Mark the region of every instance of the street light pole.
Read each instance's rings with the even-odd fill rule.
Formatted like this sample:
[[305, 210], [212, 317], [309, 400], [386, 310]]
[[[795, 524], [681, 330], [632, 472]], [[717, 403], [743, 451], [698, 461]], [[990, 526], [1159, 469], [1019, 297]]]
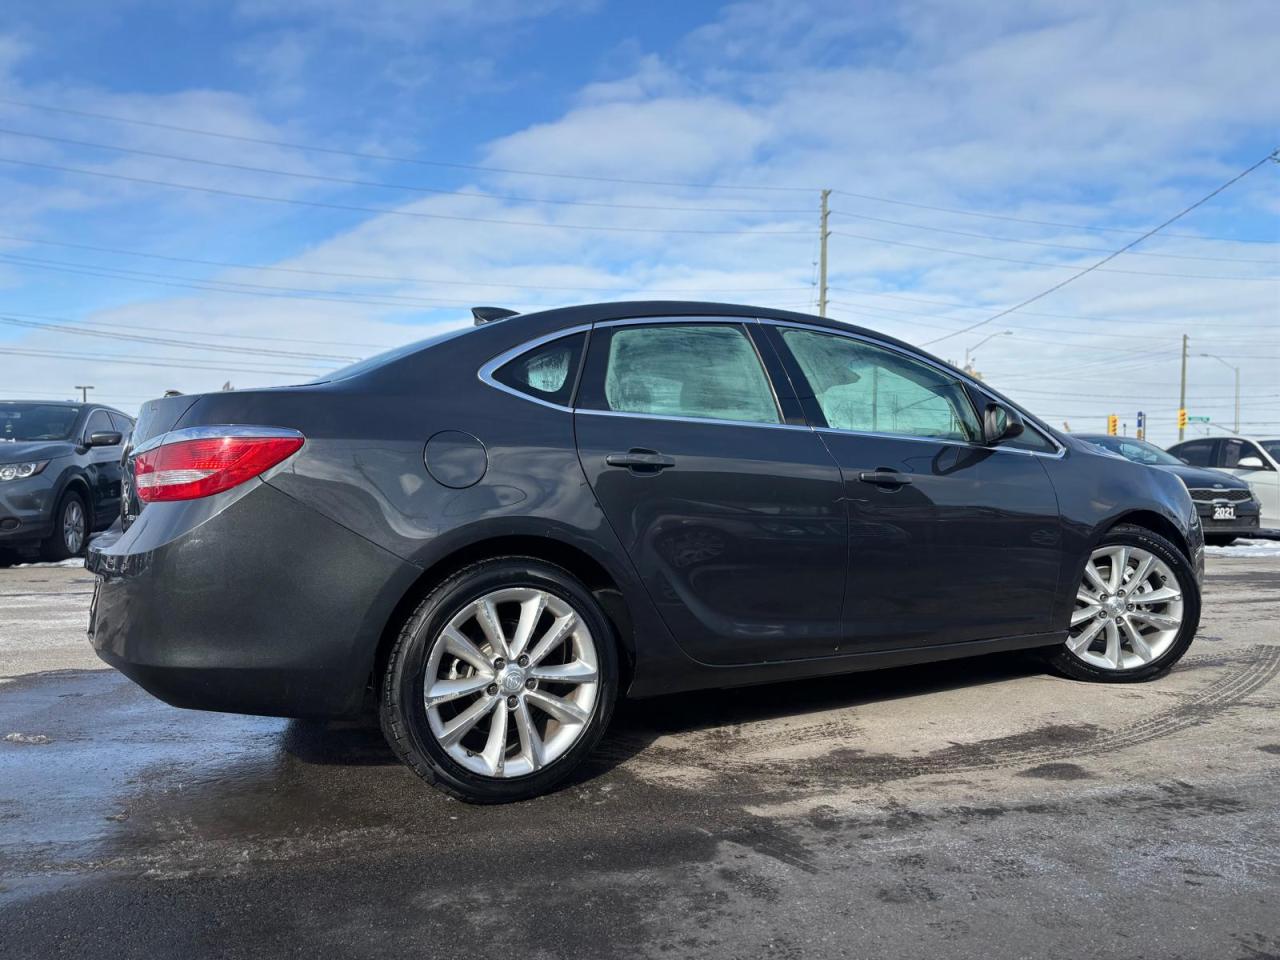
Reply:
[[91, 385], [77, 385], [74, 387], [82, 392], [82, 403], [87, 403], [87, 391], [95, 388]]
[[965, 360], [963, 369], [967, 372], [970, 372], [971, 358], [971, 354], [984, 344], [995, 337], [1005, 335], [1012, 335], [1013, 330], [1005, 330], [993, 333], [984, 338], [973, 345], [965, 348]]
[[1233, 370], [1234, 378], [1234, 424], [1233, 431], [1238, 435], [1240, 430], [1240, 368], [1215, 355], [1207, 353], [1201, 353], [1200, 356], [1214, 359]]

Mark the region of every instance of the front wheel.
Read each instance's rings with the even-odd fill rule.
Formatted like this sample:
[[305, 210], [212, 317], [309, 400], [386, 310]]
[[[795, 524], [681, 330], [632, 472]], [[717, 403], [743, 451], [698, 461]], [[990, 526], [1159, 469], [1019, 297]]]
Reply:
[[1186, 652], [1198, 627], [1201, 594], [1190, 562], [1170, 541], [1145, 528], [1123, 525], [1109, 532], [1087, 561], [1077, 591], [1066, 643], [1050, 652], [1049, 661], [1058, 672], [1075, 679], [1099, 682], [1135, 682], [1153, 679], [1166, 673]]
[[613, 629], [592, 594], [564, 569], [530, 558], [507, 558], [482, 562], [462, 570], [431, 592], [407, 620], [389, 657], [379, 702], [382, 728], [394, 752], [423, 779], [461, 799], [479, 803], [498, 803], [530, 798], [546, 792], [569, 776], [596, 744], [610, 718], [617, 688], [617, 666]]
[[41, 544], [41, 559], [48, 562], [62, 561], [82, 554], [87, 543], [89, 530], [89, 522], [85, 501], [78, 493], [68, 492], [60, 500], [54, 514], [54, 528], [52, 534]]

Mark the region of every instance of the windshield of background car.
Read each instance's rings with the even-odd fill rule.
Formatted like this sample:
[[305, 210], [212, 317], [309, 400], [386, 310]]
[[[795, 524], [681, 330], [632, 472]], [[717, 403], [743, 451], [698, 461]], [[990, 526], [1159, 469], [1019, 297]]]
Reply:
[[1280, 440], [1264, 440], [1259, 442], [1262, 447], [1273, 459], [1280, 460]]
[[51, 404], [0, 402], [0, 441], [57, 441], [69, 439], [81, 407]]
[[1150, 443], [1122, 437], [1093, 438], [1093, 443], [1120, 455], [1134, 462], [1151, 465], [1157, 464], [1183, 466], [1182, 462], [1172, 455]]

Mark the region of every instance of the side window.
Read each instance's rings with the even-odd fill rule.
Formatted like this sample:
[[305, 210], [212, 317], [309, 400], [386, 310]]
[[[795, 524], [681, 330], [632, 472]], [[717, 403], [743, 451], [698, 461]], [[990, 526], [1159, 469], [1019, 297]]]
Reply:
[[99, 409], [94, 411], [90, 416], [84, 431], [84, 439], [86, 440], [95, 433], [100, 432], [110, 432], [116, 429], [113, 425], [107, 412]]
[[978, 419], [961, 383], [936, 368], [883, 348], [837, 335], [784, 326], [780, 333], [807, 380], [829, 427], [843, 430], [967, 441], [980, 439]]
[[117, 413], [111, 413], [110, 416], [114, 429], [121, 433], [123, 442], [127, 443], [130, 437], [133, 427], [133, 421], [127, 417]]
[[1248, 467], [1239, 467], [1239, 461], [1244, 458], [1253, 457], [1262, 462], [1266, 469], [1266, 460], [1262, 455], [1260, 450], [1252, 442], [1235, 439], [1227, 439], [1221, 441], [1216, 465], [1228, 469], [1248, 469]]
[[579, 407], [638, 414], [763, 423], [781, 422], [769, 380], [753, 345], [740, 324], [670, 323], [599, 328], [592, 334], [591, 361]]
[[1215, 441], [1211, 439], [1190, 441], [1174, 447], [1170, 452], [1184, 462], [1193, 466], [1206, 467], [1210, 466]]
[[571, 400], [586, 334], [575, 334], [535, 347], [505, 364], [493, 373], [494, 378], [499, 382], [531, 397], [562, 406], [568, 406]]

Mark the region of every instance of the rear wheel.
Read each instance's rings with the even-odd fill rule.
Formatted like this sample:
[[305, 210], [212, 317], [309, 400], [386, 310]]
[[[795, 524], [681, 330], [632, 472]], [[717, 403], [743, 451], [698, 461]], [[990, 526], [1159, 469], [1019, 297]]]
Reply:
[[89, 530], [88, 516], [84, 500], [77, 492], [67, 492], [60, 500], [54, 514], [54, 529], [50, 536], [41, 544], [41, 558], [45, 561], [55, 562], [81, 555], [87, 543]]
[[618, 684], [613, 629], [591, 593], [570, 572], [528, 557], [480, 562], [459, 572], [429, 594], [406, 622], [388, 660], [380, 700], [380, 720], [389, 744], [403, 761], [428, 782], [466, 801], [494, 803], [525, 799], [544, 793], [565, 779], [594, 747], [610, 718]]
[[1077, 592], [1066, 643], [1050, 653], [1050, 663], [1060, 672], [1072, 678], [1100, 682], [1132, 682], [1149, 680], [1163, 675], [1184, 655], [1197, 629], [1200, 612], [1200, 592], [1190, 563], [1172, 543], [1151, 531], [1126, 524], [1109, 532], [1087, 562]]

